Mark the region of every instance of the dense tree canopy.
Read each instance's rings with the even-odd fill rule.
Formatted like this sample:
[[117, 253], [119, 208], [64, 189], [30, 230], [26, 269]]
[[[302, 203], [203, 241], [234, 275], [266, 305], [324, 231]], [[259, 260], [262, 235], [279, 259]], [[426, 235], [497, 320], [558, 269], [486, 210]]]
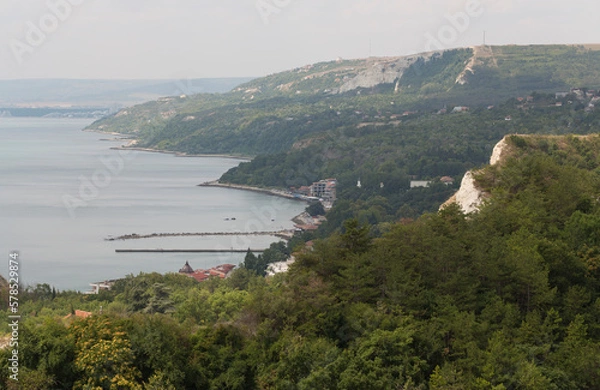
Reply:
[[[581, 138], [518, 137], [509, 139], [511, 154], [498, 166], [484, 168], [477, 175], [480, 185], [492, 194], [479, 213], [465, 215], [455, 206], [409, 221], [390, 225], [388, 231], [375, 239], [367, 226], [354, 219], [346, 222], [340, 232], [315, 242], [315, 247], [298, 249], [297, 260], [290, 272], [265, 279], [244, 266], [228, 279], [214, 279], [200, 284], [183, 275], [142, 274], [122, 280], [112, 290], [96, 296], [50, 291], [44, 286], [30, 289], [23, 306], [22, 351], [22, 377], [32, 388], [175, 389], [597, 389], [600, 382], [600, 277], [599, 265], [600, 187], [600, 136]], [[75, 308], [94, 312], [88, 319], [64, 319]], [[1, 375], [7, 382], [6, 355]]]

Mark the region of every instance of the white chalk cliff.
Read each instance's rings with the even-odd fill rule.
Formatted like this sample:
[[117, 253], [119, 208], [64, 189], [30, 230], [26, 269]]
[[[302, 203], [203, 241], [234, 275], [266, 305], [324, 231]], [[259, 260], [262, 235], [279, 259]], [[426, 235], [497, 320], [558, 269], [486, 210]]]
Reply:
[[[474, 177], [474, 171], [468, 171], [462, 179], [461, 186], [457, 193], [439, 208], [442, 209], [450, 204], [456, 203], [465, 214], [476, 212], [490, 194], [483, 191], [478, 187]], [[495, 145], [490, 161], [490, 165], [496, 165], [502, 158], [507, 146], [506, 137]]]
[[468, 171], [462, 179], [460, 190], [454, 195], [454, 202], [459, 205], [462, 211], [467, 214], [477, 211], [485, 199], [485, 193], [479, 189], [476, 184], [473, 176], [473, 172]]

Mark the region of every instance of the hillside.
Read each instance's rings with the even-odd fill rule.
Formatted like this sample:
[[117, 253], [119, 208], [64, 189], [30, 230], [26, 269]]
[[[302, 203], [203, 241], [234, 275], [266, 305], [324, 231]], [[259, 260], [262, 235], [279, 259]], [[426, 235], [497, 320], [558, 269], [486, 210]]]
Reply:
[[507, 135], [494, 147], [489, 166], [468, 172], [463, 178], [460, 188], [447, 202], [442, 205], [442, 209], [456, 203], [464, 213], [477, 212], [492, 195], [493, 191], [515, 192], [514, 184], [507, 184], [519, 180], [513, 172], [506, 173], [509, 166], [517, 161], [528, 159], [535, 155], [542, 155], [561, 165], [570, 164], [575, 166], [592, 170], [598, 168], [597, 162], [600, 152], [600, 138], [597, 134], [589, 135], [580, 135], [558, 136], [534, 134]]
[[[345, 219], [354, 218], [382, 229], [386, 224], [405, 218], [414, 218], [426, 211], [434, 211], [456, 191], [463, 175], [469, 170], [487, 163], [495, 144], [507, 134], [567, 134], [571, 133], [588, 134], [600, 132], [600, 112], [589, 108], [589, 100], [580, 102], [572, 95], [557, 103], [554, 95], [533, 94], [528, 102], [511, 99], [493, 109], [482, 108], [459, 113], [408, 115], [395, 123], [381, 124], [365, 122], [360, 128], [347, 127], [331, 131], [306, 142], [299, 142], [287, 153], [257, 156], [253, 161], [241, 164], [223, 175], [221, 181], [258, 186], [300, 187], [322, 178], [335, 177], [338, 181], [337, 191], [338, 200], [327, 216], [329, 221], [321, 228], [324, 234], [339, 228]], [[411, 188], [410, 183], [415, 179], [431, 181], [430, 186], [423, 188]], [[446, 175], [454, 179], [455, 185], [445, 185], [438, 180]], [[356, 186], [359, 179], [362, 187]]]
[[[91, 129], [128, 133], [137, 136], [139, 147], [190, 153], [226, 153], [258, 156], [251, 162], [241, 164], [220, 177], [222, 182], [263, 187], [296, 188], [330, 176], [338, 180], [338, 199], [318, 234], [323, 236], [341, 228], [344, 219], [356, 218], [380, 231], [389, 223], [404, 218], [414, 218], [425, 212], [434, 211], [455, 192], [465, 172], [486, 163], [494, 145], [507, 134], [565, 134], [570, 133], [587, 134], [600, 131], [600, 111], [595, 108], [600, 100], [600, 51], [574, 46], [494, 46], [436, 52], [406, 57], [372, 58], [361, 60], [341, 60], [302, 67], [251, 81], [226, 94], [165, 98], [127, 109], [90, 125]], [[411, 180], [430, 181], [429, 187], [411, 188]], [[456, 184], [452, 187], [439, 182], [439, 178], [450, 176]]]
[[389, 122], [407, 112], [429, 112], [447, 107], [451, 110], [455, 106], [485, 107], [498, 104], [509, 98], [528, 95], [533, 92], [552, 93], [569, 90], [574, 87], [600, 88], [600, 51], [582, 46], [548, 46], [491, 46], [426, 53], [411, 56], [342, 60], [305, 66], [251, 81], [224, 95], [204, 95], [181, 99], [166, 99], [130, 108], [91, 125], [89, 129], [135, 133], [140, 139], [139, 146], [190, 153], [237, 153], [253, 155], [286, 151], [297, 142], [334, 129], [359, 126], [364, 122]]
[[[19, 349], [22, 357], [20, 388], [36, 389], [109, 388], [114, 377], [124, 389], [228, 389], [243, 390], [282, 389], [370, 390], [513, 389], [597, 389], [600, 382], [600, 169], [600, 136], [565, 136], [508, 136], [508, 150], [499, 163], [481, 168], [475, 179], [491, 195], [478, 212], [467, 216], [456, 207], [393, 224], [377, 239], [355, 220], [347, 221], [341, 233], [296, 248], [296, 261], [288, 273], [265, 279], [243, 265], [227, 279], [214, 278], [202, 283], [181, 274], [141, 274], [120, 279], [111, 290], [95, 295], [53, 291], [47, 284], [23, 290], [19, 297], [21, 314]], [[10, 351], [1, 349], [0, 381], [7, 380]], [[85, 319], [68, 315], [89, 312]]]

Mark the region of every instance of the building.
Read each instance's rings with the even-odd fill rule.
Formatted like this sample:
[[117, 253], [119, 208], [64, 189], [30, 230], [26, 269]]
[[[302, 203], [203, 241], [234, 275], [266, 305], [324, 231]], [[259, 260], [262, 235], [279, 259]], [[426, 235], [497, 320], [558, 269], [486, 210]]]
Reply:
[[336, 193], [337, 179], [326, 179], [313, 183], [310, 188], [310, 195], [317, 198], [322, 199], [326, 201], [333, 202], [336, 200]]
[[91, 289], [92, 287], [91, 291], [85, 293], [88, 294], [99, 294], [100, 291], [105, 290], [110, 290], [116, 281], [117, 280], [109, 280], [102, 282], [90, 283]]
[[64, 317], [64, 319], [77, 318], [88, 318], [92, 316], [93, 314], [90, 312], [79, 310], [73, 310], [75, 311], [71, 313]]
[[290, 266], [295, 262], [295, 258], [293, 256], [288, 259], [288, 260], [281, 262], [272, 263], [268, 266], [266, 271], [268, 276], [273, 276], [276, 274], [280, 273], [284, 273], [288, 271]]
[[231, 264], [222, 264], [207, 270], [201, 269], [193, 270], [188, 261], [186, 261], [185, 265], [179, 270], [179, 273], [191, 277], [195, 279], [199, 282], [202, 282], [212, 277], [218, 277], [223, 279], [229, 276], [229, 275], [236, 266]]
[[185, 265], [179, 271], [179, 273], [186, 274], [193, 274], [194, 272], [194, 271], [191, 266], [190, 266], [188, 261], [186, 261]]
[[447, 185], [453, 185], [454, 183], [454, 179], [452, 177], [448, 176], [444, 176], [440, 178], [440, 180], [441, 182]]
[[412, 180], [411, 182], [410, 180], [410, 188], [427, 187], [429, 186], [431, 182], [429, 181], [416, 180]]

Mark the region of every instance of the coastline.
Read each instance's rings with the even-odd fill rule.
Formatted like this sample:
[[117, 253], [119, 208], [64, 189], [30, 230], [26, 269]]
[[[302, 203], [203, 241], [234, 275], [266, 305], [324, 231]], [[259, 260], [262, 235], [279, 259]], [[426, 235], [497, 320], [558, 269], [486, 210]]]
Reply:
[[133, 150], [154, 153], [169, 154], [178, 157], [205, 157], [226, 158], [244, 161], [249, 161], [254, 157], [252, 156], [227, 154], [190, 154], [183, 152], [160, 150], [151, 148], [135, 147], [138, 141], [133, 135], [114, 132], [110, 132], [94, 129], [83, 129], [82, 132], [91, 132], [119, 137], [112, 139], [100, 139], [103, 141], [123, 141], [128, 140], [129, 142], [120, 146], [112, 147], [109, 149], [114, 150]]
[[80, 131], [86, 132], [90, 132], [102, 134], [106, 134], [110, 135], [123, 137], [124, 138], [131, 139], [135, 138], [132, 135], [121, 133], [98, 130], [84, 128]]
[[[109, 148], [112, 150], [131, 150], [154, 153], [169, 154], [178, 157], [210, 157], [236, 159], [242, 161], [251, 161], [252, 157], [248, 156], [221, 154], [189, 154], [182, 152], [160, 150], [135, 146], [138, 141], [131, 135], [113, 132], [107, 132], [99, 130], [84, 129], [85, 132], [95, 132], [101, 134], [107, 134], [120, 138], [115, 138], [114, 141], [119, 141], [130, 140], [127, 143], [120, 146]], [[196, 186], [205, 187], [213, 187], [224, 188], [255, 192], [277, 197], [309, 203], [307, 199], [300, 198], [285, 190], [264, 188], [242, 185], [222, 183], [217, 180], [200, 183]], [[306, 212], [304, 211], [291, 219], [294, 224], [301, 225], [305, 223], [304, 218]], [[276, 234], [274, 236], [284, 239], [290, 239]]]
[[[241, 185], [232, 184], [226, 183], [220, 183], [218, 179], [200, 184], [197, 186], [204, 187], [212, 187], [232, 189], [246, 191], [256, 192], [268, 195], [285, 198], [291, 200], [295, 200], [307, 203], [309, 203], [307, 199], [303, 199], [295, 196], [289, 192], [282, 190], [264, 188]], [[307, 215], [306, 211], [302, 211], [302, 212], [291, 219], [297, 228], [300, 225], [306, 225], [305, 216]]]
[[246, 156], [242, 156], [223, 154], [190, 154], [182, 152], [170, 151], [161, 150], [149, 148], [136, 147], [128, 146], [121, 146], [117, 147], [112, 147], [109, 149], [116, 150], [130, 150], [148, 152], [155, 153], [168, 154], [173, 155], [177, 157], [199, 157], [203, 158], [207, 157], [224, 158], [234, 159], [244, 161], [250, 161], [252, 157]]

